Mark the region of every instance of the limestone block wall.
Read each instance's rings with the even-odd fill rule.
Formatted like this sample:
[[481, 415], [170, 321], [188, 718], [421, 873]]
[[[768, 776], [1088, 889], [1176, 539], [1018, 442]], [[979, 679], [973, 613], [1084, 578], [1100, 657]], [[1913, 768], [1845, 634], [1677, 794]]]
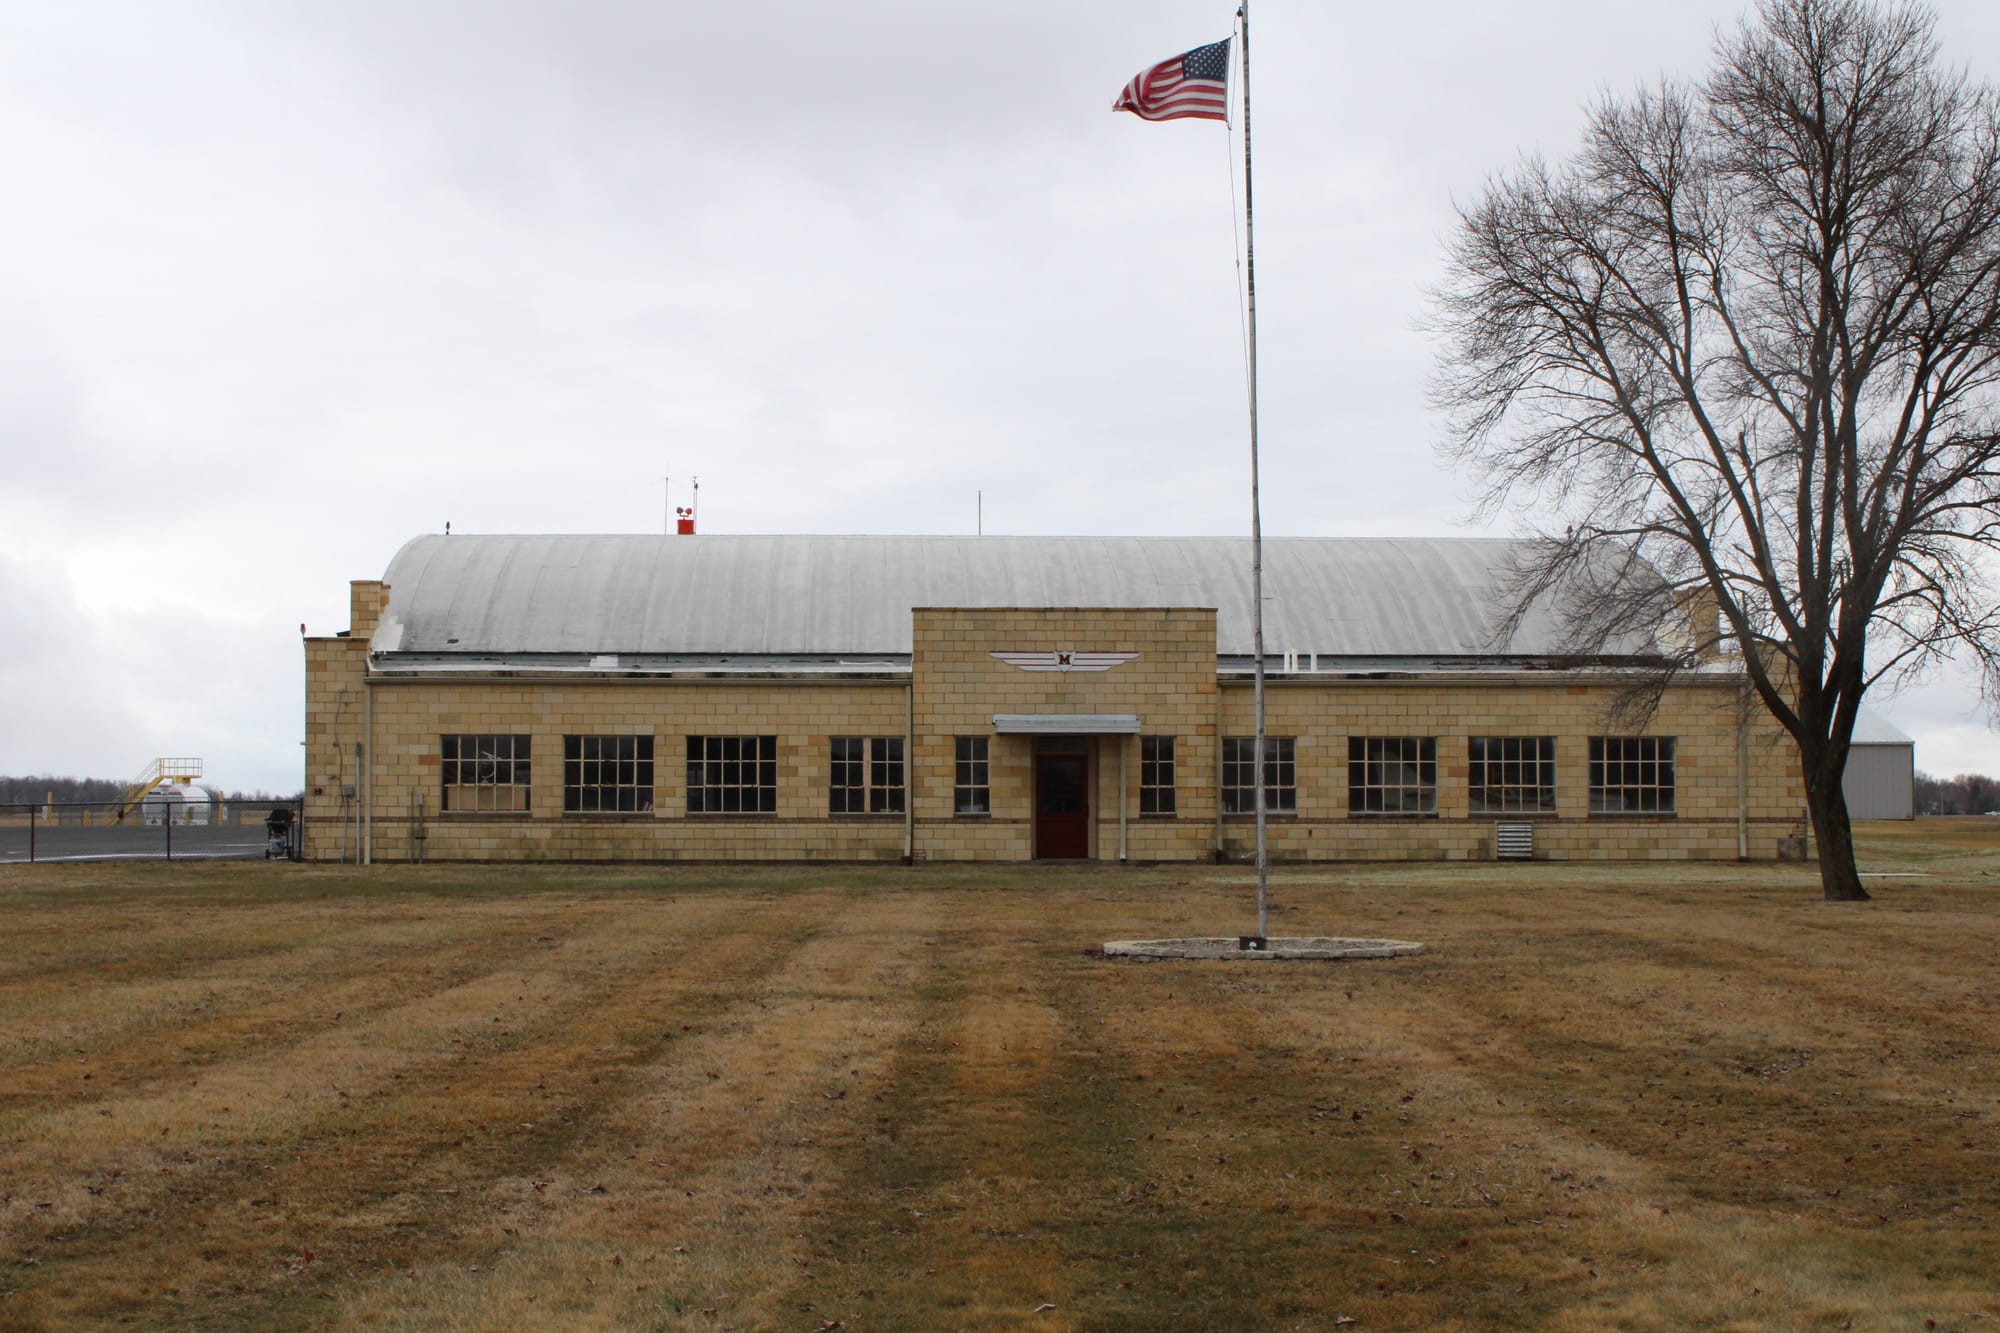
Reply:
[[[1484, 680], [1477, 677], [1327, 681], [1276, 676], [1267, 685], [1267, 735], [1295, 738], [1297, 813], [1270, 817], [1267, 838], [1273, 856], [1285, 859], [1492, 859], [1495, 823], [1531, 821], [1537, 858], [1666, 859], [1734, 858], [1738, 853], [1738, 792], [1748, 804], [1748, 854], [1770, 860], [1804, 808], [1791, 741], [1752, 700], [1740, 751], [1745, 762], [1739, 781], [1738, 690], [1727, 678], [1681, 677], [1642, 726], [1615, 716], [1622, 687], [1604, 680], [1589, 684], [1553, 672], [1545, 679], [1523, 674]], [[1436, 738], [1438, 788], [1436, 816], [1349, 814], [1349, 736]], [[1676, 740], [1676, 811], [1670, 815], [1592, 814], [1589, 808], [1588, 759], [1590, 737], [1636, 735]], [[1551, 736], [1556, 740], [1556, 813], [1498, 816], [1470, 813], [1469, 740], [1475, 736]], [[1249, 682], [1231, 679], [1222, 692], [1223, 736], [1251, 736], [1255, 715]], [[1235, 858], [1253, 854], [1255, 828], [1249, 816], [1223, 818], [1224, 852]]]
[[[464, 675], [368, 670], [369, 639], [390, 594], [384, 583], [354, 583], [352, 633], [306, 641], [307, 857], [456, 860], [896, 860], [908, 850], [916, 860], [1029, 860], [1035, 852], [1034, 736], [995, 733], [994, 714], [1137, 714], [1141, 735], [1174, 737], [1177, 811], [1170, 817], [1140, 816], [1141, 736], [1105, 734], [1084, 739], [1091, 794], [1090, 857], [1112, 861], [1123, 847], [1133, 861], [1248, 857], [1254, 841], [1250, 817], [1218, 814], [1220, 738], [1252, 734], [1250, 681], [1216, 675], [1214, 611], [1200, 608], [917, 609], [909, 675]], [[1606, 678], [1551, 672], [1379, 679], [1273, 674], [1268, 694], [1269, 734], [1296, 741], [1297, 810], [1270, 819], [1272, 854], [1282, 860], [1491, 859], [1496, 816], [1469, 813], [1469, 737], [1554, 736], [1558, 809], [1531, 817], [1540, 858], [1732, 858], [1737, 855], [1739, 790], [1747, 802], [1750, 856], [1768, 859], [1802, 814], [1803, 802], [1790, 742], [1753, 703], [1739, 745], [1738, 690], [1727, 677], [1683, 676], [1638, 733], [1676, 739], [1676, 809], [1672, 815], [1592, 815], [1586, 777], [1589, 738], [1635, 733], [1611, 715], [1620, 687]], [[1435, 736], [1439, 807], [1434, 818], [1349, 814], [1349, 736]], [[776, 736], [776, 811], [729, 815], [688, 812], [685, 757], [687, 736]], [[653, 737], [651, 809], [619, 814], [563, 812], [563, 740], [566, 735]], [[526, 811], [441, 811], [443, 736], [525, 735], [532, 774]], [[831, 737], [905, 737], [908, 825], [903, 814], [833, 815], [828, 811]], [[989, 752], [990, 815], [960, 816], [953, 811], [954, 739], [984, 736]], [[1106, 671], [1028, 671], [994, 653], [1136, 653]]]
[[353, 822], [360, 791], [360, 760], [354, 749], [364, 738], [366, 638], [328, 636], [308, 638], [305, 643], [305, 856], [314, 860], [352, 859], [358, 852], [358, 835]]
[[[828, 814], [831, 736], [904, 736], [906, 687], [895, 679], [860, 679], [619, 677], [442, 679], [379, 674], [363, 691], [357, 720], [351, 683], [339, 735], [351, 754], [352, 738], [361, 736], [370, 761], [362, 764], [368, 813], [361, 831], [372, 859], [634, 861], [794, 859], [900, 859], [905, 823], [899, 814]], [[688, 811], [686, 784], [688, 736], [766, 736], [777, 737], [776, 811], [767, 813], [719, 814]], [[564, 812], [564, 737], [628, 735], [653, 739], [651, 809], [626, 813]], [[529, 808], [523, 812], [442, 811], [442, 737], [497, 734], [528, 738]], [[321, 818], [310, 822], [308, 856], [324, 860], [337, 845], [339, 827]]]
[[[1188, 859], [1212, 854], [1215, 711], [1215, 611], [1207, 608], [919, 608], [913, 612], [912, 690], [917, 768], [926, 777], [915, 793], [916, 856], [936, 860], [1024, 860], [1033, 857], [1033, 736], [994, 734], [995, 714], [1137, 714], [1143, 734], [1175, 737], [1178, 810], [1173, 818], [1139, 816], [1140, 752], [1138, 736], [1107, 735], [1090, 739], [1092, 858], [1115, 861], [1122, 799], [1128, 855], [1134, 859]], [[989, 737], [991, 815], [962, 816], [954, 814], [952, 780], [956, 739], [960, 735]], [[1137, 653], [1136, 657], [1104, 671], [1024, 670], [994, 653]], [[1124, 754], [1124, 791], [1119, 790], [1120, 752]]]
[[365, 641], [371, 638], [388, 603], [390, 589], [388, 584], [379, 580], [355, 580], [350, 583], [350, 626], [349, 637]]
[[380, 580], [357, 580], [350, 583], [350, 629], [343, 634], [307, 638], [305, 645], [305, 856], [313, 860], [356, 859], [360, 854], [362, 830], [355, 817], [362, 811], [366, 788], [363, 754], [355, 747], [365, 746], [367, 713], [366, 665], [370, 639], [387, 604], [390, 588]]

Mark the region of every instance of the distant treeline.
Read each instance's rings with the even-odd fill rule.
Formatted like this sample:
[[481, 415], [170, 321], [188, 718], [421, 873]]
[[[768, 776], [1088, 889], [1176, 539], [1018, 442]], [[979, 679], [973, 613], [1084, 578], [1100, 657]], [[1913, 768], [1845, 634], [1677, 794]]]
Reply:
[[[127, 784], [119, 780], [42, 776], [0, 777], [0, 805], [36, 804], [51, 800], [58, 804], [77, 802], [111, 802], [121, 798]], [[225, 792], [208, 784], [198, 784], [220, 799], [235, 802], [260, 803], [298, 799], [299, 794], [281, 795], [262, 790]]]
[[2000, 780], [1980, 774], [1963, 774], [1943, 779], [1920, 771], [1916, 775], [1916, 809], [1919, 814], [1944, 815], [1984, 815], [2000, 813]]
[[125, 784], [117, 780], [42, 776], [0, 777], [0, 803], [15, 804], [52, 800], [56, 802], [95, 802], [116, 800], [124, 790]]

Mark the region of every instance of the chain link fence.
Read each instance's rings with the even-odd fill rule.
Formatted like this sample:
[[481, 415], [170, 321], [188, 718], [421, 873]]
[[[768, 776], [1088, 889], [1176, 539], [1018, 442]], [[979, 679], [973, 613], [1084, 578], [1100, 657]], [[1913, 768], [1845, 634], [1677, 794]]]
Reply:
[[0, 804], [0, 863], [200, 859], [303, 859], [303, 814], [301, 801], [218, 801], [203, 803], [39, 801], [31, 804]]

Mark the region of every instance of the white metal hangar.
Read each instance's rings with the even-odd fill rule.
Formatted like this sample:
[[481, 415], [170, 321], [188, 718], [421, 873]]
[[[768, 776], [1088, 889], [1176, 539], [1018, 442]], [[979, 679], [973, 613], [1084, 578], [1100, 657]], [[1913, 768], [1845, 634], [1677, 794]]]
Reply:
[[1847, 766], [1843, 775], [1843, 793], [1851, 819], [1910, 819], [1915, 817], [1915, 785], [1914, 740], [1877, 712], [1864, 706], [1857, 714]]

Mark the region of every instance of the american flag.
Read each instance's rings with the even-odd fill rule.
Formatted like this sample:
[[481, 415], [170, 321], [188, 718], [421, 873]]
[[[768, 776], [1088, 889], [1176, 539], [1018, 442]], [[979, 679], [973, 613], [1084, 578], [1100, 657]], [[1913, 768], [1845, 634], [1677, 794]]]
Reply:
[[1143, 119], [1157, 121], [1183, 118], [1228, 119], [1226, 97], [1229, 38], [1166, 60], [1132, 78], [1114, 104], [1113, 111], [1130, 111]]

